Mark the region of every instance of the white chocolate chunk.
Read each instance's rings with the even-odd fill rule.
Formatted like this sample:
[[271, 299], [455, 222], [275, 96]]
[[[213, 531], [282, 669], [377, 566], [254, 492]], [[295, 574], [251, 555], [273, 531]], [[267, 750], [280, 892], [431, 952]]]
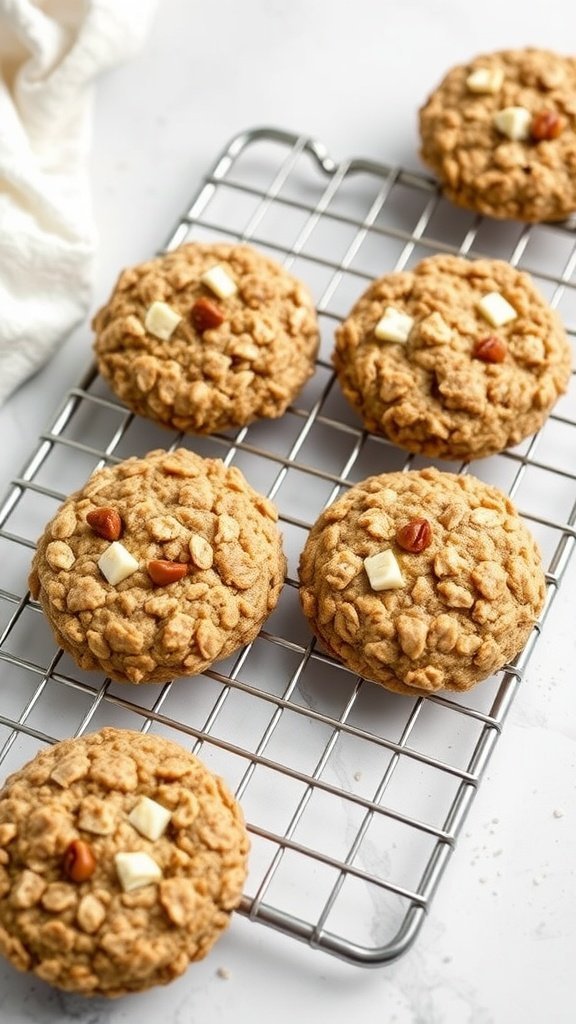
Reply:
[[237, 288], [236, 284], [222, 265], [218, 264], [211, 268], [202, 275], [200, 279], [202, 283], [208, 287], [218, 297], [222, 299], [226, 299], [232, 296], [237, 292]]
[[403, 588], [405, 584], [400, 568], [392, 550], [387, 549], [364, 559], [364, 564], [372, 590], [380, 591]]
[[500, 91], [504, 80], [504, 73], [502, 69], [498, 68], [478, 68], [472, 71], [466, 80], [466, 85], [469, 91], [475, 93], [490, 93], [494, 94]]
[[165, 831], [172, 816], [172, 812], [148, 797], [143, 795], [128, 815], [128, 820], [139, 833], [152, 841], [156, 841]]
[[115, 854], [114, 860], [117, 873], [120, 883], [124, 892], [130, 892], [141, 887], [157, 882], [163, 877], [162, 870], [153, 858], [143, 851], [123, 852]]
[[161, 301], [156, 301], [151, 304], [147, 311], [144, 323], [146, 330], [161, 340], [165, 341], [169, 340], [182, 317], [166, 303]]
[[508, 323], [517, 318], [517, 313], [513, 306], [498, 292], [491, 292], [482, 297], [477, 304], [478, 310], [493, 327], [500, 327]]
[[108, 548], [104, 551], [97, 563], [100, 570], [108, 582], [114, 587], [139, 569], [139, 563], [120, 542], [116, 541], [110, 544]]
[[493, 124], [499, 132], [513, 141], [525, 141], [529, 136], [532, 119], [532, 115], [526, 108], [518, 106], [513, 106], [502, 109], [493, 115]]
[[402, 343], [407, 341], [414, 323], [414, 319], [408, 315], [390, 306], [385, 308], [384, 314], [374, 329], [375, 336], [380, 340]]

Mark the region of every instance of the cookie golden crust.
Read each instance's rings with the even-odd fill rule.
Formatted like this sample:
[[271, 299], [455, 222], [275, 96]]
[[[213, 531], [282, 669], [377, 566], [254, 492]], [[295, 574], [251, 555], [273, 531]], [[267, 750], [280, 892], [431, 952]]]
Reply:
[[[457, 256], [436, 256], [425, 259], [411, 271], [391, 274], [374, 281], [337, 331], [333, 360], [344, 395], [360, 414], [367, 429], [385, 436], [408, 451], [449, 459], [471, 459], [490, 455], [516, 444], [539, 429], [559, 396], [566, 390], [570, 375], [571, 349], [559, 318], [538, 293], [529, 276], [498, 260], [469, 261]], [[404, 343], [378, 338], [378, 325], [388, 309], [410, 317], [409, 331]], [[483, 299], [494, 292], [509, 304], [513, 319], [494, 327], [482, 310]]]
[[393, 691], [415, 695], [443, 689], [465, 691], [497, 670], [520, 652], [544, 603], [545, 581], [537, 546], [507, 496], [471, 476], [459, 476], [430, 469], [371, 477], [349, 491], [322, 514], [312, 528], [300, 560], [300, 594], [303, 610], [313, 630], [329, 652], [353, 671]]
[[[564, 57], [548, 51], [530, 48], [480, 55], [467, 64], [453, 67], [420, 110], [421, 157], [440, 179], [445, 196], [457, 204], [493, 217], [535, 222], [562, 220], [576, 209], [576, 57]], [[520, 107], [520, 113], [500, 120], [499, 112]]]
[[[61, 742], [42, 752], [8, 779], [0, 795], [0, 951], [19, 970], [27, 971], [60, 988], [89, 995], [117, 996], [167, 983], [184, 972], [191, 961], [203, 959], [229, 922], [230, 914], [241, 900], [249, 842], [241, 810], [222, 780], [212, 775], [191, 753], [163, 737], [107, 727], [99, 732]], [[119, 877], [116, 855], [140, 853], [151, 859], [157, 868], [155, 881], [135, 886]], [[149, 830], [135, 811], [144, 797], [162, 811], [165, 826], [155, 839], [142, 833]]]
[[95, 472], [83, 489], [70, 496], [47, 527], [38, 544], [29, 579], [30, 592], [42, 605], [60, 645], [71, 654], [81, 668], [104, 671], [114, 679], [134, 683], [167, 681], [175, 676], [194, 675], [256, 637], [262, 623], [278, 601], [286, 566], [274, 505], [250, 487], [239, 470], [181, 449], [174, 452], [156, 451]]
[[[190, 243], [162, 256], [122, 272], [110, 300], [94, 317], [95, 349], [98, 368], [114, 392], [132, 410], [169, 428], [204, 435], [247, 424], [256, 419], [280, 417], [314, 370], [319, 334], [312, 298], [306, 288], [273, 260], [245, 245]], [[222, 298], [201, 278], [216, 266], [225, 283], [234, 292]], [[149, 311], [155, 302], [167, 307], [172, 323], [158, 325]]]

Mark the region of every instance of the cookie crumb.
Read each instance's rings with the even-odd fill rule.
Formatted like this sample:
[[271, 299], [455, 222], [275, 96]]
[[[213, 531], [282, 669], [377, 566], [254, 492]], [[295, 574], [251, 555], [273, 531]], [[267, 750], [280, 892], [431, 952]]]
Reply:
[[226, 968], [221, 966], [216, 970], [216, 974], [220, 979], [225, 980], [229, 980], [231, 976], [230, 971]]

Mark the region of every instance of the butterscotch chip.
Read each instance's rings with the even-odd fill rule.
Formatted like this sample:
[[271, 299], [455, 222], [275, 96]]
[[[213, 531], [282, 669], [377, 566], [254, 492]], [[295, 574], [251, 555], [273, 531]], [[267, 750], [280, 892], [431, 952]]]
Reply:
[[[255, 638], [265, 618], [277, 603], [284, 577], [285, 563], [274, 505], [251, 488], [236, 467], [226, 468], [220, 460], [204, 459], [182, 448], [170, 453], [159, 450], [95, 472], [83, 489], [70, 496], [40, 537], [30, 573], [30, 588], [47, 615], [58, 643], [71, 654], [81, 668], [102, 671], [116, 680], [137, 683], [166, 681], [176, 676], [196, 674]], [[117, 512], [123, 524], [122, 541], [131, 559], [130, 575], [102, 574], [102, 560], [120, 541], [110, 544], [90, 527], [86, 514], [100, 507]], [[65, 542], [57, 539], [63, 522], [72, 524]], [[54, 558], [55, 545], [70, 551], [69, 559]], [[77, 771], [77, 766], [60, 766], [59, 772]]]
[[555, 139], [560, 135], [566, 126], [563, 118], [553, 111], [542, 111], [535, 115], [531, 122], [531, 134], [534, 140], [541, 141]]
[[[314, 632], [329, 652], [353, 671], [393, 691], [414, 695], [443, 689], [465, 691], [501, 667], [520, 652], [542, 608], [545, 595], [545, 580], [537, 545], [509, 499], [498, 490], [469, 475], [459, 476], [430, 469], [374, 476], [353, 487], [321, 515], [312, 528], [300, 560], [300, 595], [303, 610]], [[400, 570], [404, 586], [380, 591], [374, 588], [363, 565], [382, 552], [382, 540], [372, 535], [367, 514], [379, 510], [392, 521], [387, 548]], [[427, 545], [408, 551], [397, 540], [406, 524], [428, 522]], [[348, 571], [335, 575], [334, 566], [341, 563]], [[334, 520], [338, 522], [338, 540], [334, 548]]]
[[[247, 424], [256, 419], [280, 417], [314, 371], [314, 361], [320, 338], [312, 298], [304, 286], [272, 259], [245, 245], [190, 243], [162, 256], [122, 272], [108, 303], [94, 317], [96, 359], [100, 371], [116, 394], [135, 412], [176, 430], [205, 434]], [[173, 313], [170, 332], [161, 337], [147, 326], [147, 310], [154, 306], [167, 306]], [[214, 286], [219, 294], [216, 308]]]
[[[437, 175], [447, 198], [459, 205], [493, 217], [537, 222], [561, 220], [576, 209], [576, 58], [561, 56], [550, 51], [528, 48], [480, 55], [468, 63], [451, 69], [420, 110], [421, 156]], [[490, 88], [472, 89], [470, 82], [490, 82]]]
[[80, 883], [88, 880], [94, 872], [96, 865], [93, 852], [90, 846], [82, 840], [73, 840], [69, 845], [65, 853], [63, 861], [63, 873], [73, 882]]
[[[239, 903], [246, 872], [249, 843], [241, 809], [221, 779], [216, 778], [190, 753], [165, 737], [105, 727], [102, 731], [58, 743], [40, 752], [31, 762], [9, 777], [0, 792], [0, 822], [11, 820], [10, 856], [2, 868], [0, 908], [0, 952], [20, 970], [27, 970], [60, 988], [89, 995], [117, 996], [167, 983], [184, 972], [190, 962], [203, 959], [228, 924], [232, 912]], [[146, 838], [133, 823], [134, 812], [144, 799], [171, 812], [168, 827]], [[53, 779], [61, 759], [88, 761], [88, 772], [64, 787]], [[155, 864], [156, 869], [137, 886], [133, 875], [118, 876], [118, 856]], [[114, 826], [103, 831], [85, 830], [87, 801], [105, 806]], [[130, 790], [131, 773], [124, 788], [115, 788], [122, 771], [103, 779], [102, 765], [135, 765], [138, 787]], [[80, 856], [90, 849], [89, 869], [70, 874], [70, 868], [87, 866]], [[165, 766], [178, 763], [179, 771], [171, 777]]]
[[[570, 376], [571, 350], [560, 319], [536, 289], [530, 277], [500, 260], [469, 261], [461, 257], [440, 255], [427, 258], [410, 271], [390, 274], [375, 281], [363, 294], [336, 333], [334, 363], [343, 392], [362, 417], [365, 426], [410, 451], [447, 459], [468, 459], [488, 456], [516, 444], [539, 429], [559, 396], [566, 390]], [[384, 309], [392, 302], [415, 321], [406, 342], [401, 345], [379, 339], [374, 331]], [[496, 296], [488, 308], [503, 316], [496, 340], [487, 345], [486, 298]]]

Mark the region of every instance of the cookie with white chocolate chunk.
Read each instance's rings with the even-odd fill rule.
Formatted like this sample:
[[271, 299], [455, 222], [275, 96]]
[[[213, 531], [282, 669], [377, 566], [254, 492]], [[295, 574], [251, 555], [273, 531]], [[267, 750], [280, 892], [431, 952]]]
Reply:
[[203, 959], [229, 922], [231, 913], [239, 903], [246, 874], [249, 843], [241, 809], [221, 779], [212, 775], [192, 753], [163, 737], [107, 727], [95, 733], [63, 741], [41, 751], [33, 760], [8, 778], [0, 793], [0, 951], [15, 967], [63, 989], [89, 995], [119, 996], [169, 982], [184, 972], [191, 962]]
[[451, 69], [420, 110], [421, 156], [440, 179], [445, 196], [456, 204], [493, 217], [533, 222], [562, 220], [576, 209], [576, 59], [533, 48], [487, 53]]
[[318, 326], [312, 299], [306, 287], [272, 259], [246, 245], [191, 243], [122, 272], [108, 302], [94, 317], [95, 351], [99, 370], [119, 398], [135, 412], [170, 428], [192, 433], [207, 434], [247, 424], [257, 419], [280, 417], [312, 373], [319, 340]]
[[183, 448], [172, 452], [160, 450], [96, 471], [82, 490], [71, 495], [48, 524], [37, 546], [28, 583], [33, 597], [39, 600], [59, 643], [83, 669], [100, 670], [119, 681], [137, 683], [166, 681], [176, 676], [194, 675], [256, 637], [261, 625], [278, 601], [286, 567], [274, 504], [251, 488], [240, 471], [214, 459], [204, 459]]
[[542, 608], [545, 595], [545, 580], [537, 545], [506, 495], [470, 475], [460, 476], [429, 468], [419, 471], [381, 474], [356, 485], [322, 513], [312, 528], [300, 560], [300, 599], [311, 628], [329, 652], [353, 671], [393, 691], [414, 695], [441, 690], [465, 691], [500, 668], [520, 652]]
[[540, 428], [558, 397], [566, 390], [570, 376], [571, 351], [561, 320], [537, 291], [530, 277], [501, 260], [473, 260], [440, 254], [423, 260], [410, 271], [393, 273], [376, 280], [361, 297], [337, 332], [333, 359], [343, 393], [359, 413], [367, 429], [383, 435], [409, 451], [447, 459], [471, 459], [491, 455], [517, 443]]

